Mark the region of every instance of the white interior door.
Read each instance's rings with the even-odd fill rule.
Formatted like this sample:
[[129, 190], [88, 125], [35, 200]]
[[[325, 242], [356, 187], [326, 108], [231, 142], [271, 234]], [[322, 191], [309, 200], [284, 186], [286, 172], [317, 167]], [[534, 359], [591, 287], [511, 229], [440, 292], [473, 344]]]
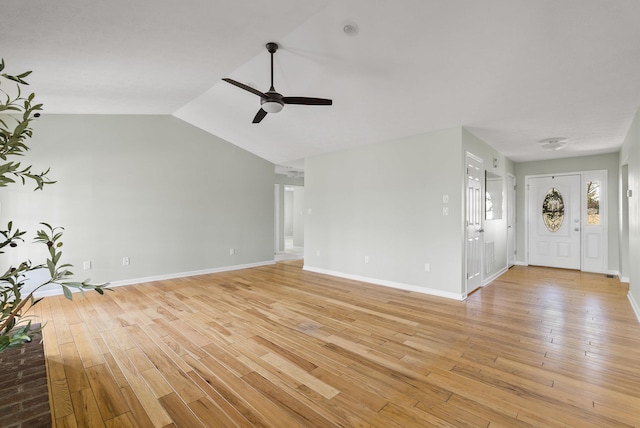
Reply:
[[466, 288], [468, 294], [480, 287], [482, 282], [482, 257], [483, 237], [482, 220], [483, 216], [482, 199], [483, 201], [482, 188], [484, 172], [482, 160], [467, 152], [466, 159], [466, 173], [467, 177], [466, 190], [466, 261]]
[[581, 175], [564, 175], [563, 176], [529, 177], [527, 182], [528, 186], [528, 264], [535, 265], [572, 269], [581, 269]]
[[516, 208], [516, 177], [508, 173], [507, 178], [507, 267], [513, 266], [516, 262], [516, 220], [515, 216]]

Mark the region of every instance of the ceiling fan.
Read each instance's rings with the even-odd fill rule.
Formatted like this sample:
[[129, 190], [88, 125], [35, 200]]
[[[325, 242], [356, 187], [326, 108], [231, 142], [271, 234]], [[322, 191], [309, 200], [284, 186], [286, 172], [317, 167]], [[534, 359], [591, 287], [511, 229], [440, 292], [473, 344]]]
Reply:
[[282, 110], [285, 104], [312, 105], [332, 105], [332, 99], [304, 97], [286, 97], [275, 91], [273, 80], [273, 62], [274, 54], [279, 47], [277, 43], [273, 42], [266, 43], [267, 50], [271, 55], [271, 85], [269, 90], [264, 93], [252, 87], [229, 78], [223, 78], [222, 80], [259, 96], [261, 100], [261, 107], [254, 118], [252, 123], [260, 123], [268, 113], [276, 113]]

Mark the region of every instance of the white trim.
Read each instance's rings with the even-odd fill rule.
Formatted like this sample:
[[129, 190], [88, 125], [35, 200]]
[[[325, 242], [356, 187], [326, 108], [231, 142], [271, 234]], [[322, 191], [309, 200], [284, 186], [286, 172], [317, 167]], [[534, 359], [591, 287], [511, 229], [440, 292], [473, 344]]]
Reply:
[[[507, 268], [517, 264], [517, 177], [509, 172], [506, 174], [507, 178], [506, 182], [507, 190], [506, 195], [507, 201], [506, 208], [507, 212], [505, 217], [507, 230], [506, 232], [507, 244], [506, 246], [507, 250], [506, 264]], [[508, 239], [509, 235], [509, 218], [510, 206], [513, 210], [513, 217], [512, 232], [513, 238], [512, 242], [513, 248], [513, 264], [509, 265], [511, 258], [509, 251], [510, 244]], [[509, 188], [510, 180], [513, 180], [513, 188]]]
[[619, 277], [620, 282], [625, 283], [630, 283], [630, 281], [629, 277]]
[[493, 274], [489, 277], [487, 278], [483, 278], [482, 288], [488, 285], [493, 281], [503, 274], [508, 271], [508, 270], [507, 266], [501, 270]]
[[[268, 261], [240, 265], [236, 265], [195, 271], [177, 273], [140, 278], [116, 281], [109, 283], [109, 288], [113, 288], [122, 286], [138, 284], [157, 281], [195, 276], [243, 269], [275, 264], [275, 260], [270, 260]], [[60, 295], [64, 294], [61, 287], [57, 287], [56, 289], [36, 292], [33, 296], [37, 298]], [[80, 289], [72, 289], [72, 293], [80, 292]]]
[[640, 322], [640, 307], [635, 300], [631, 292], [628, 292], [627, 296], [631, 304], [631, 306], [639, 322]]
[[520, 266], [528, 266], [528, 263], [524, 261], [516, 260], [515, 263], [515, 265]]
[[[281, 236], [280, 238], [281, 230], [280, 225], [281, 209], [280, 205], [281, 197], [280, 184], [275, 184], [274, 195], [274, 210], [275, 208], [274, 217], [275, 221], [274, 228], [274, 254], [278, 254], [281, 250]], [[282, 250], [285, 250], [283, 245]]]
[[338, 277], [358, 281], [409, 291], [418, 292], [420, 293], [462, 301], [466, 296], [459, 294], [412, 285], [390, 281], [350, 274], [308, 266], [304, 265], [303, 270], [316, 273]]

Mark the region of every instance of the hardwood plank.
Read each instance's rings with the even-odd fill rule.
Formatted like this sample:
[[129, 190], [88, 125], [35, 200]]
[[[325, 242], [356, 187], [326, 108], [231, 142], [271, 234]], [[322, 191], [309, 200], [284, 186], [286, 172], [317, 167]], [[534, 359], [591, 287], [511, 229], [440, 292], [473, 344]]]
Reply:
[[[207, 383], [214, 385], [216, 390], [223, 392], [225, 397], [228, 401], [240, 404], [244, 410], [243, 416], [253, 418], [256, 412], [260, 415], [257, 422], [261, 424], [263, 420], [270, 421], [277, 421], [286, 426], [301, 426], [297, 420], [286, 413], [279, 405], [268, 400], [259, 392], [254, 389], [244, 381], [228, 370], [211, 357], [207, 357], [201, 361], [209, 373], [203, 371], [199, 374], [207, 379]], [[269, 426], [268, 422], [262, 426]], [[248, 405], [242, 402], [250, 403]]]
[[298, 379], [303, 384], [312, 389], [324, 397], [330, 399], [339, 393], [340, 391], [325, 383], [316, 378], [294, 364], [291, 363], [287, 360], [273, 353], [268, 353], [260, 358], [272, 365], [272, 366], [294, 378]]
[[76, 391], [71, 394], [72, 401], [77, 425], [83, 427], [104, 427], [105, 425], [104, 421], [97, 404], [92, 391], [91, 388], [88, 388]]
[[286, 349], [281, 346], [274, 343], [260, 336], [255, 336], [251, 338], [257, 343], [269, 349], [274, 353], [281, 357], [286, 359], [303, 370], [309, 372], [313, 370], [318, 367], [316, 365], [304, 359], [297, 355], [293, 352]]
[[75, 324], [71, 325], [71, 330], [74, 340], [74, 342], [84, 366], [89, 367], [105, 363], [104, 357], [102, 352], [96, 343], [92, 334], [87, 324], [78, 322]]
[[329, 426], [333, 425], [332, 423], [315, 412], [299, 400], [293, 397], [284, 390], [276, 386], [255, 372], [251, 372], [241, 378], [264, 395], [268, 399], [277, 403], [300, 421], [303, 425], [316, 427]]
[[175, 392], [159, 398], [159, 401], [170, 416], [177, 427], [187, 427], [191, 428], [204, 427], [203, 422], [210, 422], [208, 421], [201, 421], [182, 400]]
[[[131, 410], [131, 414], [136, 422], [136, 426], [143, 428], [151, 428], [155, 426], [159, 426], [160, 424], [155, 425], [145, 410], [144, 407], [130, 385], [122, 388], [121, 389], [122, 394]], [[164, 423], [161, 425], [165, 425], [167, 423]], [[106, 425], [108, 422], [106, 420]], [[130, 413], [126, 413], [127, 415]]]
[[74, 414], [73, 406], [66, 378], [61, 380], [49, 380], [51, 394], [50, 398], [51, 402], [52, 416], [55, 419], [61, 419]]
[[105, 428], [136, 428], [139, 426], [133, 414], [129, 412], [127, 412], [112, 419], [105, 421]]
[[160, 347], [147, 335], [138, 328], [129, 327], [130, 333], [144, 352], [147, 358], [152, 362], [154, 366], [161, 370], [166, 380], [179, 395], [187, 402], [193, 401], [203, 397], [204, 393], [196, 386], [191, 383], [186, 373], [180, 369], [166, 352], [171, 351], [167, 349], [164, 350]]
[[[217, 384], [217, 380], [205, 367], [194, 361], [194, 370], [189, 373], [194, 381], [202, 390], [207, 392], [206, 399], [210, 400], [224, 413], [226, 417], [220, 419], [221, 425], [225, 420], [228, 425], [236, 425], [240, 427], [264, 427], [268, 425], [263, 419], [253, 408], [237, 397], [223, 384], [221, 385]], [[201, 399], [191, 403], [190, 406], [197, 402], [205, 399]], [[198, 413], [194, 407], [191, 407], [197, 415]], [[195, 405], [196, 409], [199, 406]]]
[[[340, 426], [345, 424], [348, 419], [343, 412], [336, 409], [338, 400], [334, 397], [330, 400], [306, 386], [299, 381], [276, 369], [257, 356], [253, 359], [241, 354], [238, 358], [248, 367], [253, 368], [251, 375], [259, 375], [270, 382], [273, 386], [290, 395], [295, 397], [302, 403], [315, 411], [323, 418], [331, 422], [332, 426]], [[327, 411], [327, 406], [331, 407], [331, 412]], [[255, 384], [253, 388], [260, 389]]]
[[[204, 397], [189, 404], [190, 408], [197, 417], [203, 422], [205, 426], [213, 426], [220, 421], [228, 421], [229, 416], [220, 409], [212, 400], [207, 397]], [[226, 426], [239, 426], [237, 425], [232, 425], [227, 423]]]
[[130, 410], [126, 401], [122, 395], [120, 388], [109, 370], [107, 364], [99, 364], [86, 368], [87, 376], [97, 403], [104, 420], [111, 419]]
[[78, 428], [78, 426], [76, 422], [75, 416], [72, 412], [71, 414], [59, 418], [53, 419], [54, 426], [58, 427], [59, 428]]
[[174, 392], [173, 388], [166, 381], [159, 370], [153, 368], [140, 373], [143, 378], [146, 382], [156, 398], [159, 398]]
[[148, 385], [141, 376], [130, 371], [129, 367], [133, 367], [132, 363], [119, 365], [129, 384], [129, 388], [122, 388], [121, 391], [130, 408], [136, 413], [138, 421], [146, 418], [150, 420], [152, 426], [157, 427], [166, 426], [172, 423], [172, 420], [161, 404], [151, 391]]
[[443, 421], [436, 416], [421, 412], [415, 408], [408, 408], [396, 405], [393, 403], [389, 403], [378, 413], [387, 419], [387, 423], [385, 425], [400, 427], [449, 427], [453, 428], [454, 426]]
[[68, 385], [71, 393], [86, 389], [90, 387], [87, 376], [84, 370], [82, 362], [77, 350], [75, 343], [71, 342], [59, 345], [64, 365], [64, 370]]

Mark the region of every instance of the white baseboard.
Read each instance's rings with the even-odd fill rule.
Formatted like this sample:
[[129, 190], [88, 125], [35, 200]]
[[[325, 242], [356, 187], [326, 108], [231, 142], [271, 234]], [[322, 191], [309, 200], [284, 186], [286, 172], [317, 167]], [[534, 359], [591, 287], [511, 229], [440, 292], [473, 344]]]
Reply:
[[[117, 287], [136, 284], [179, 278], [223, 272], [243, 269], [268, 265], [275, 264], [275, 260], [270, 260], [268, 261], [240, 265], [236, 265], [195, 271], [177, 273], [146, 277], [116, 281], [109, 283], [109, 288]], [[39, 298], [64, 294], [61, 287], [57, 287], [56, 289], [35, 292], [34, 297]], [[72, 292], [80, 292], [80, 290], [72, 289]]]
[[509, 270], [506, 267], [501, 270], [495, 273], [487, 278], [483, 279], [482, 287], [483, 285], [483, 287], [487, 285]]
[[629, 277], [621, 277], [619, 278], [620, 282], [625, 283], [629, 283], [630, 281]]
[[464, 295], [412, 285], [362, 276], [349, 274], [305, 265], [303, 269], [307, 271], [353, 280], [363, 282], [409, 291], [417, 292], [430, 295], [452, 299], [460, 301], [464, 300]]
[[640, 322], [640, 307], [636, 301], [631, 293], [632, 292], [628, 292], [627, 296], [631, 304], [631, 306], [639, 322]]

